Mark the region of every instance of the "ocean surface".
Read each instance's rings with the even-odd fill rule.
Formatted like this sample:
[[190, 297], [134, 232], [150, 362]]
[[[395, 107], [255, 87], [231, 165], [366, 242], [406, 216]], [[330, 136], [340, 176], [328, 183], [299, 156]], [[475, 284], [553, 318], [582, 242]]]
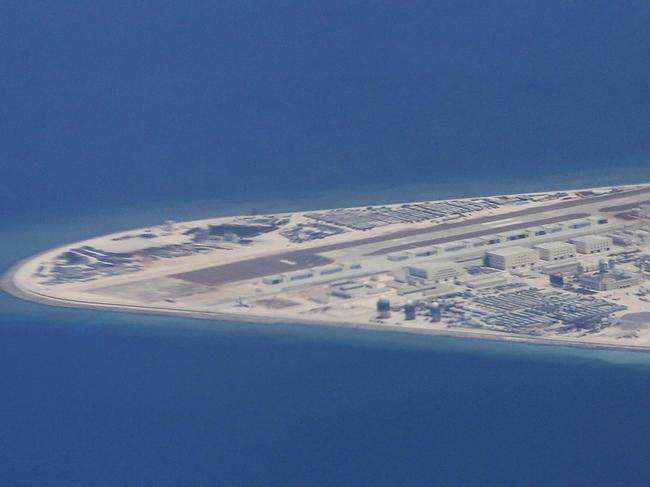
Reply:
[[[8, 0], [0, 5], [0, 268], [49, 247], [107, 232], [176, 220], [259, 211], [266, 212], [607, 185], [650, 181], [650, 31], [648, 2], [388, 2], [87, 2], [76, 0], [49, 3]], [[264, 486], [647, 486], [650, 479], [650, 354], [597, 351], [315, 327], [242, 324], [53, 308], [24, 302], [0, 293], [0, 486]]]

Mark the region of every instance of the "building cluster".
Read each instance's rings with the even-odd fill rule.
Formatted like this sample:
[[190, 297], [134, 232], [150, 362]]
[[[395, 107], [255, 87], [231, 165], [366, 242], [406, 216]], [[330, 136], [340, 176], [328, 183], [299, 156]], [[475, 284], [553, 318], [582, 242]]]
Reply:
[[131, 256], [109, 252], [86, 245], [70, 249], [58, 255], [54, 262], [47, 269], [43, 267], [38, 269], [37, 275], [43, 279], [43, 284], [50, 285], [61, 284], [69, 282], [83, 282], [93, 280], [103, 276], [118, 275], [139, 271], [142, 267], [142, 263], [134, 260]]
[[577, 279], [582, 287], [596, 291], [609, 291], [639, 285], [643, 282], [643, 276], [641, 272], [632, 273], [625, 270], [616, 269], [616, 265], [614, 260], [607, 261], [602, 258], [599, 263], [597, 272], [587, 273], [580, 272]]
[[339, 209], [307, 214], [305, 216], [317, 221], [357, 230], [366, 230], [391, 224], [400, 223], [414, 223], [426, 221], [454, 218], [487, 209], [496, 209], [501, 205], [493, 198], [478, 198], [470, 200], [414, 203], [397, 206], [370, 207], [355, 209]]
[[408, 300], [400, 305], [393, 305], [386, 296], [379, 297], [376, 302], [376, 318], [381, 321], [395, 318], [410, 321], [418, 317], [429, 322], [440, 322], [443, 318], [447, 326], [466, 327], [530, 335], [539, 335], [551, 329], [561, 333], [576, 330], [597, 330], [606, 325], [613, 314], [626, 309], [625, 306], [589, 296], [583, 296], [551, 291], [547, 292], [522, 284], [509, 284], [496, 290], [474, 293], [458, 293], [446, 295], [444, 305], [435, 299], [421, 300]]
[[392, 306], [389, 300], [386, 296], [382, 296], [377, 300], [376, 307], [376, 318], [379, 320], [386, 320], [392, 317], [392, 312], [396, 312], [403, 311], [404, 320], [411, 321], [415, 319], [418, 314], [422, 315], [431, 322], [440, 322], [442, 317], [442, 306], [438, 301], [424, 302], [409, 300], [401, 307], [396, 307]]
[[636, 219], [637, 220], [647, 221], [650, 220], [650, 204], [646, 203], [642, 203], [636, 208], [629, 209], [621, 213], [617, 216], [627, 219], [632, 220]]
[[[374, 318], [386, 322], [421, 320], [430, 321], [444, 321], [446, 326], [459, 326], [539, 336], [549, 330], [560, 333], [581, 330], [596, 330], [607, 324], [612, 315], [627, 308], [590, 295], [598, 291], [607, 291], [642, 284], [643, 274], [601, 259], [597, 270], [584, 267], [596, 256], [612, 255], [613, 239], [608, 233], [607, 218], [596, 216], [585, 218], [491, 234], [456, 242], [418, 247], [377, 256], [359, 272], [353, 272], [350, 264], [338, 262], [323, 266], [263, 278], [263, 283], [269, 285], [281, 284], [281, 288], [289, 291], [320, 283], [319, 294], [308, 298], [328, 309], [336, 309], [336, 299], [349, 300], [341, 309], [353, 309], [356, 303], [374, 300], [376, 306]], [[564, 288], [560, 291], [542, 291], [525, 282], [526, 278], [537, 278], [546, 273], [554, 287]], [[619, 262], [629, 262], [639, 257], [630, 250], [621, 252], [615, 259]]]
[[218, 223], [192, 227], [184, 231], [183, 234], [189, 236], [195, 241], [199, 243], [204, 243], [212, 241], [245, 242], [255, 237], [275, 231], [287, 224], [291, 220], [286, 217], [278, 217], [271, 215], [263, 215], [265, 216], [245, 217], [241, 217], [230, 223]]
[[331, 276], [335, 278], [337, 274], [347, 270], [355, 271], [361, 269], [361, 263], [340, 264], [334, 263], [329, 265], [307, 269], [298, 270], [281, 274], [266, 276], [262, 279], [263, 284], [272, 285], [297, 283], [314, 278], [328, 278]]
[[212, 252], [218, 247], [211, 245], [190, 242], [155, 246], [152, 241], [152, 246], [121, 252], [110, 251], [86, 245], [68, 250], [60, 254], [48, 268], [42, 267], [35, 273], [42, 279], [42, 283], [48, 285], [62, 284], [69, 282], [85, 282], [102, 277], [122, 275], [142, 270], [147, 262], [162, 259], [168, 259]]
[[613, 314], [626, 308], [624, 306], [601, 299], [558, 292], [545, 292], [533, 287], [521, 286], [520, 288], [499, 293], [491, 293], [464, 300], [455, 306], [458, 325], [492, 329], [516, 333], [534, 334], [551, 327], [564, 328], [599, 328]]
[[[560, 239], [566, 239], [573, 235], [582, 233], [598, 226], [607, 224], [609, 220], [605, 217], [590, 217], [577, 220], [571, 220], [566, 222], [533, 227], [488, 235], [457, 242], [453, 242], [446, 245], [430, 245], [405, 251], [388, 253], [385, 257], [390, 261], [395, 262], [406, 261], [410, 259], [457, 253], [476, 249], [478, 251], [484, 250], [489, 254], [494, 254], [493, 261], [503, 269], [510, 268], [514, 265], [525, 266], [534, 264], [540, 259], [544, 260], [546, 264], [569, 259], [575, 256], [576, 252], [589, 254], [608, 251], [612, 243], [612, 238], [598, 235], [591, 235], [584, 237], [577, 237], [568, 242]], [[535, 255], [520, 245], [525, 243], [529, 245], [536, 240], [546, 238], [557, 233], [557, 241], [535, 245]], [[486, 250], [503, 246], [507, 244], [513, 244], [513, 250]]]
[[[48, 265], [43, 265], [37, 270], [36, 275], [44, 285], [91, 281], [102, 277], [115, 276], [139, 271], [145, 268], [148, 262], [209, 253], [219, 249], [230, 249], [250, 243], [252, 238], [277, 230], [289, 222], [289, 218], [270, 215], [240, 217], [231, 222], [200, 225], [189, 227], [168, 221], [158, 227], [152, 228], [140, 233], [126, 234], [114, 237], [100, 246], [85, 245], [69, 249], [61, 253]], [[336, 233], [342, 233], [344, 229], [336, 229]]]
[[235, 223], [198, 226], [188, 228], [176, 225], [172, 222], [167, 222], [159, 227], [139, 233], [119, 235], [100, 245], [84, 245], [66, 250], [60, 254], [47, 266], [42, 266], [35, 272], [43, 284], [50, 285], [89, 281], [104, 277], [121, 275], [139, 271], [145, 268], [148, 262], [209, 253], [219, 249], [230, 249], [246, 243], [250, 238], [275, 230], [286, 223], [289, 219], [267, 216], [263, 217], [246, 217], [245, 221], [239, 221]]
[[609, 234], [612, 237], [613, 243], [619, 246], [625, 247], [637, 245], [647, 245], [650, 241], [650, 225], [646, 224], [641, 225], [627, 225], [614, 231]]
[[514, 270], [520, 268], [526, 268], [536, 265], [540, 260], [550, 263], [575, 259], [577, 254], [589, 255], [608, 252], [612, 245], [612, 240], [609, 236], [597, 235], [587, 235], [570, 238], [570, 242], [556, 241], [537, 244], [532, 248], [517, 246], [508, 247], [491, 250], [486, 253], [487, 264], [492, 267], [503, 270]]
[[345, 233], [347, 230], [341, 227], [317, 222], [309, 224], [300, 223], [282, 230], [279, 233], [288, 240], [293, 243], [299, 243], [307, 241], [316, 240], [343, 233]]

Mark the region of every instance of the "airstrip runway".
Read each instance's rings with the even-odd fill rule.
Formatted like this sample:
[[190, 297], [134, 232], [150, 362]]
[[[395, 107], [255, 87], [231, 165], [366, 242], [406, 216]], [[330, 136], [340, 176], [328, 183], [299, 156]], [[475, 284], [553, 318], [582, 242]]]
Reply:
[[[635, 190], [623, 191], [578, 200], [562, 201], [548, 205], [470, 219], [463, 221], [439, 224], [424, 228], [403, 230], [377, 236], [358, 239], [301, 250], [287, 251], [270, 256], [253, 258], [231, 263], [175, 274], [170, 276], [178, 279], [214, 286], [288, 272], [321, 266], [331, 263], [333, 259], [320, 255], [328, 252], [392, 241], [409, 237], [439, 233], [443, 233], [425, 240], [400, 244], [372, 250], [363, 255], [374, 256], [425, 246], [434, 245], [537, 226], [561, 222], [584, 217], [598, 211], [611, 211], [621, 206], [600, 207], [601, 203], [619, 200], [624, 200], [620, 204], [636, 206], [650, 193], [650, 187]], [[494, 223], [518, 218], [516, 223], [493, 226], [463, 232], [463, 230], [476, 225]], [[571, 209], [583, 209], [586, 211], [562, 214], [561, 210]], [[525, 218], [545, 214], [541, 219]], [[453, 229], [459, 231], [450, 233]]]

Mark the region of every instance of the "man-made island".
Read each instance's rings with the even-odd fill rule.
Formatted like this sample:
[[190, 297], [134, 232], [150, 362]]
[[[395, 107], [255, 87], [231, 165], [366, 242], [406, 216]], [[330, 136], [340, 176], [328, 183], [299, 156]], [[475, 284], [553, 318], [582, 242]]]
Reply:
[[650, 183], [624, 186], [473, 198], [266, 215], [249, 215], [178, 223], [170, 221], [158, 226], [113, 234], [59, 247], [17, 263], [2, 276], [2, 288], [18, 297], [52, 305], [189, 316], [212, 319], [330, 325], [554, 344], [650, 350], [650, 292], [644, 283], [650, 266]]

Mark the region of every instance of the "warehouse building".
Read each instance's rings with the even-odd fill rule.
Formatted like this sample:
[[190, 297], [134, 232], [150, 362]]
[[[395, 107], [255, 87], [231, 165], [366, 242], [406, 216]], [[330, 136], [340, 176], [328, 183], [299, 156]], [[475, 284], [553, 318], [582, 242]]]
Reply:
[[412, 277], [432, 282], [438, 282], [447, 281], [465, 273], [465, 271], [461, 266], [449, 263], [445, 264], [436, 264], [425, 263], [417, 265], [406, 267], [407, 274]]
[[295, 281], [299, 280], [308, 279], [314, 277], [314, 272], [310, 270], [299, 270], [297, 271], [291, 272], [283, 275], [284, 279], [290, 281]]
[[587, 219], [591, 221], [593, 225], [603, 225], [608, 223], [608, 221], [607, 217], [601, 216], [591, 216], [587, 218]]
[[501, 243], [501, 239], [502, 238], [497, 235], [489, 235], [491, 236], [482, 237], [478, 238], [483, 241], [484, 241], [486, 245], [493, 245]]
[[501, 242], [515, 241], [528, 238], [529, 234], [527, 230], [518, 230], [516, 231], [508, 232], [496, 235], [499, 237]]
[[571, 239], [571, 243], [575, 244], [578, 252], [582, 254], [589, 254], [600, 253], [609, 251], [612, 245], [612, 240], [610, 237], [599, 235], [587, 235], [579, 237]]
[[586, 218], [584, 219], [574, 220], [568, 223], [567, 226], [569, 229], [573, 229], [576, 230], [588, 227], [592, 225], [592, 220]]
[[273, 276], [269, 276], [263, 277], [262, 282], [265, 284], [269, 285], [273, 285], [281, 283], [284, 281], [284, 277], [281, 275], [271, 275]]
[[415, 257], [425, 257], [434, 255], [438, 254], [439, 250], [437, 247], [426, 247], [428, 248], [423, 248], [416, 251], [415, 253]]
[[475, 289], [485, 289], [504, 285], [509, 282], [508, 273], [494, 272], [496, 273], [484, 275], [473, 276], [463, 282], [468, 288]]
[[555, 233], [559, 232], [563, 230], [563, 226], [560, 224], [552, 224], [548, 225], [545, 225], [542, 227], [546, 230], [546, 234]]
[[533, 238], [542, 236], [547, 235], [548, 231], [545, 227], [541, 226], [537, 226], [539, 227], [534, 227], [528, 230], [529, 237]]
[[536, 250], [523, 247], [517, 246], [500, 249], [496, 249], [487, 253], [487, 262], [488, 266], [498, 269], [505, 270], [512, 270], [518, 268], [523, 268], [531, 266], [538, 262], [539, 256]]
[[554, 242], [549, 242], [536, 245], [534, 248], [538, 250], [540, 258], [546, 261], [556, 261], [574, 258], [576, 255], [576, 246], [571, 243], [558, 241]]
[[322, 275], [327, 275], [332, 274], [343, 271], [343, 266], [339, 264], [334, 264], [326, 266], [325, 266], [318, 269], [319, 274]]
[[557, 274], [566, 275], [564, 274], [574, 275], [578, 273], [579, 262], [574, 259], [566, 259], [568, 260], [554, 261], [546, 261], [539, 267], [539, 271], [543, 274]]
[[461, 242], [459, 243], [455, 243], [451, 244], [443, 249], [446, 252], [452, 252], [462, 250], [467, 248], [468, 244], [465, 242]]
[[399, 252], [397, 253], [391, 253], [387, 255], [387, 259], [394, 262], [406, 260], [410, 258], [410, 254], [406, 252]]

